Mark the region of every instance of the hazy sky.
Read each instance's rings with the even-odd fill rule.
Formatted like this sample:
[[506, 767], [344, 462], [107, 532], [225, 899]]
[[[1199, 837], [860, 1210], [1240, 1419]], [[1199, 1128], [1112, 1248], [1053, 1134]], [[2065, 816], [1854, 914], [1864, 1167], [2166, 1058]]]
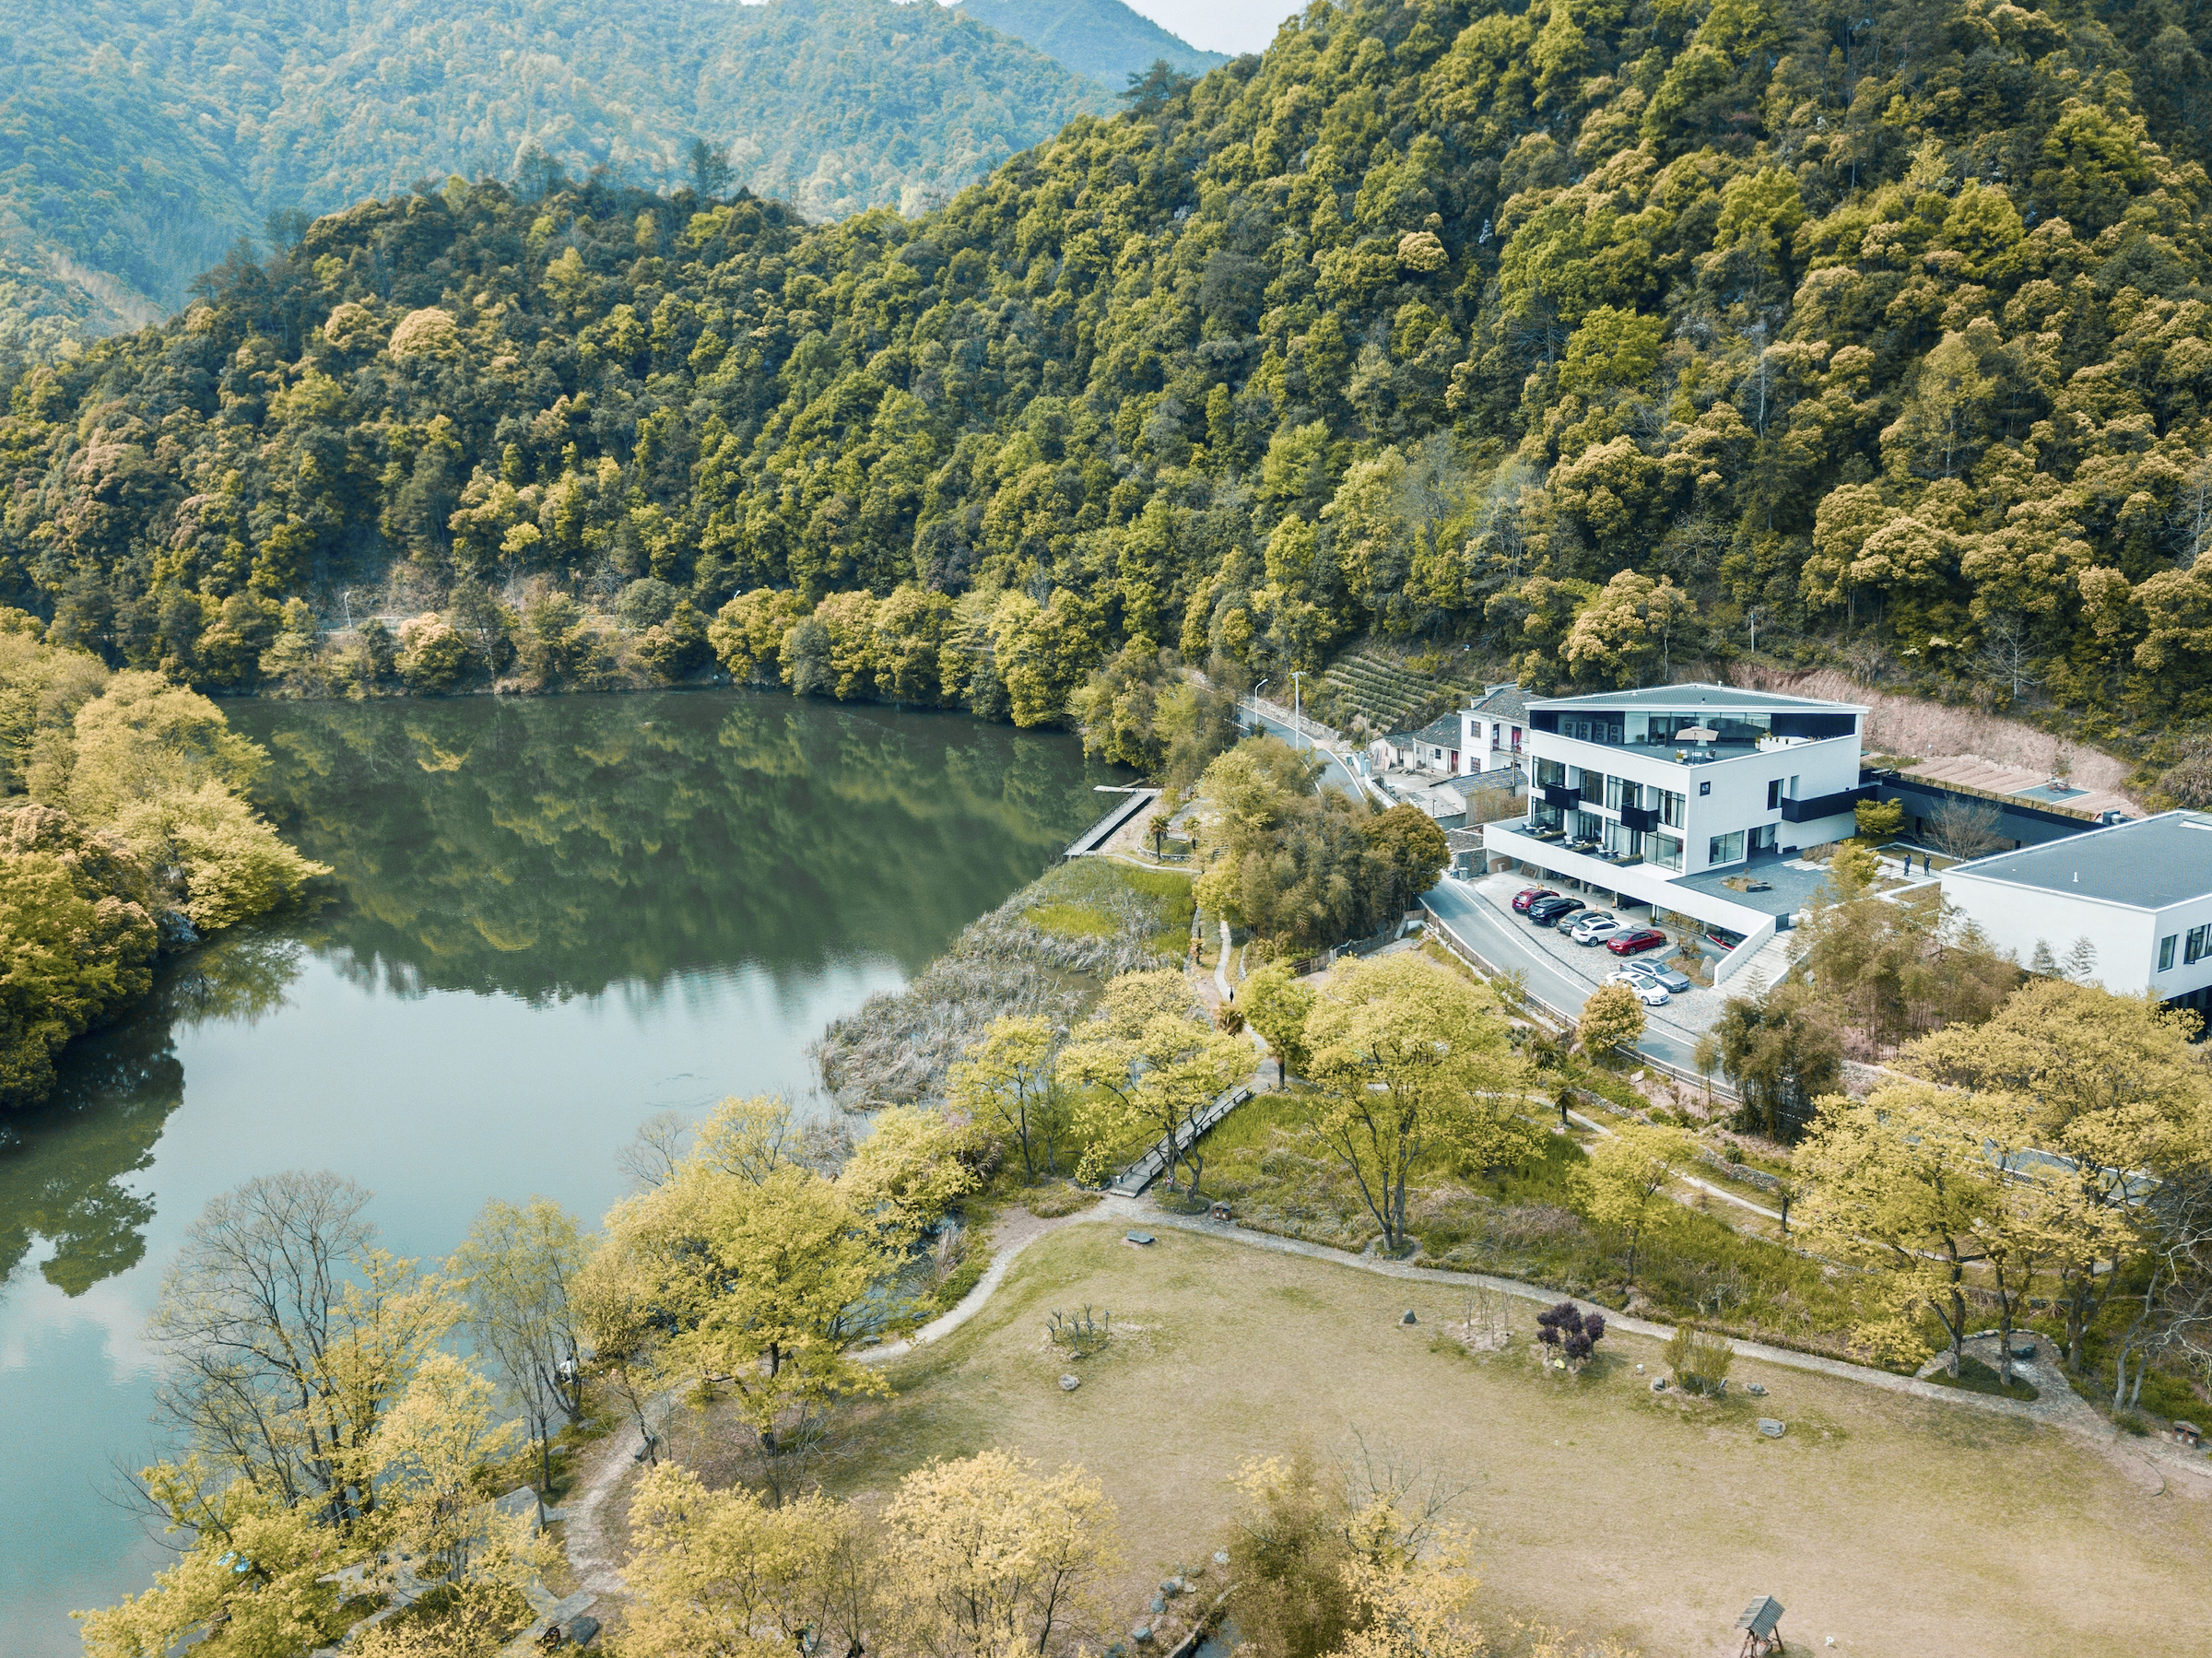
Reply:
[[1272, 41], [1283, 18], [1304, 8], [1305, 0], [1124, 0], [1133, 8], [1198, 48], [1233, 54], [1263, 51]]
[[1262, 51], [1270, 43], [1283, 18], [1303, 9], [1303, 0], [1125, 0], [1134, 8], [1198, 48], [1231, 53]]

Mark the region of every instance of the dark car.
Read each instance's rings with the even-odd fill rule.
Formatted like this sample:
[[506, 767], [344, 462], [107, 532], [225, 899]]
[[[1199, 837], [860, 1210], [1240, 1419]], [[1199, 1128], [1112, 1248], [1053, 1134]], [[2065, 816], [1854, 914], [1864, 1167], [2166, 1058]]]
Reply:
[[1538, 887], [1524, 889], [1512, 900], [1512, 907], [1516, 913], [1528, 914], [1532, 905], [1542, 900], [1559, 896], [1555, 890]]
[[1532, 906], [1528, 913], [1530, 920], [1540, 928], [1555, 926], [1562, 918], [1586, 907], [1581, 900], [1561, 896], [1555, 896], [1539, 900]]
[[1669, 941], [1665, 934], [1655, 929], [1639, 928], [1618, 932], [1605, 941], [1605, 947], [1616, 956], [1628, 957], [1665, 946]]

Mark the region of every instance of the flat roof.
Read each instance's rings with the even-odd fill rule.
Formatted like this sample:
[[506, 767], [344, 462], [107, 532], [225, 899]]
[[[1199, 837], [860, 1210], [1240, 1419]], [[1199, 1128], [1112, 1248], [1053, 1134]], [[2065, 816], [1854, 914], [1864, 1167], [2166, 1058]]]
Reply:
[[1865, 706], [1702, 683], [1694, 683], [1555, 699], [1530, 699], [1529, 709], [1642, 709], [1672, 711], [1705, 709], [1745, 711], [1789, 711], [1808, 710], [1863, 713], [1868, 711]]
[[1943, 876], [1975, 878], [2080, 897], [2136, 909], [2156, 910], [2212, 894], [2212, 814], [2182, 811], [2115, 825], [1953, 866]]

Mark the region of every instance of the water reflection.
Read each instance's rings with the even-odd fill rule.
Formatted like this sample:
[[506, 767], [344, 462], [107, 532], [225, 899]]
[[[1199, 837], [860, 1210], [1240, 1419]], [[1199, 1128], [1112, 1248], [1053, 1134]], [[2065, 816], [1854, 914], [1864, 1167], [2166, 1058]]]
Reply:
[[[0, 1287], [41, 1239], [51, 1250], [38, 1272], [70, 1298], [141, 1262], [154, 1200], [133, 1185], [185, 1091], [177, 1035], [213, 1019], [254, 1023], [284, 1006], [287, 989], [312, 958], [371, 994], [413, 999], [437, 990], [512, 995], [537, 1007], [619, 989], [626, 1003], [650, 1003], [671, 980], [751, 964], [793, 985], [854, 957], [888, 957], [910, 971], [1045, 864], [1090, 806], [1066, 737], [1036, 737], [950, 716], [844, 709], [747, 694], [364, 704], [243, 704], [231, 714], [275, 758], [263, 795], [289, 835], [335, 873], [300, 911], [210, 945], [172, 966], [137, 1015], [72, 1047], [48, 1105], [0, 1128]], [[717, 1076], [698, 1080], [704, 1099], [742, 1080]], [[302, 1083], [333, 1055], [300, 1052]]]
[[1031, 876], [1065, 833], [1071, 792], [1066, 739], [1035, 737], [953, 717], [832, 708], [772, 696], [667, 696], [249, 708], [239, 719], [276, 758], [264, 794], [307, 852], [335, 867], [347, 901], [332, 932], [359, 971], [398, 992], [450, 987], [556, 999], [739, 959], [769, 960], [804, 970], [859, 947], [916, 968], [995, 894]]

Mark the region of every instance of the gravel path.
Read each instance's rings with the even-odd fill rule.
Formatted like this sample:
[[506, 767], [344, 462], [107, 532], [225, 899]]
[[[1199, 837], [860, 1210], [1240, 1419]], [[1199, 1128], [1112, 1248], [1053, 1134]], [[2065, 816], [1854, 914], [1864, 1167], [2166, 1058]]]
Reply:
[[[1194, 1216], [1171, 1215], [1145, 1199], [1109, 1195], [1087, 1210], [1045, 1219], [1019, 1208], [1003, 1217], [992, 1238], [993, 1259], [984, 1275], [959, 1304], [903, 1339], [860, 1354], [865, 1362], [887, 1362], [953, 1334], [982, 1311], [1018, 1257], [1036, 1241], [1072, 1225], [1100, 1224], [1186, 1231], [1274, 1253], [1305, 1257], [1385, 1277], [1436, 1286], [1482, 1288], [1550, 1305], [1564, 1298], [1559, 1292], [1505, 1278], [1379, 1259]], [[1813, 1354], [1734, 1338], [1729, 1345], [1741, 1357], [1778, 1367], [1822, 1374], [1947, 1405], [2032, 1421], [2096, 1443], [2146, 1490], [2162, 1490], [2169, 1471], [2193, 1475], [2192, 1488], [2212, 1488], [2212, 1460], [2156, 1440], [2129, 1441], [2080, 1396], [2047, 1356], [2027, 1370], [2041, 1394], [2034, 1403], [1965, 1391]], [[634, 1429], [608, 1436], [593, 1449], [577, 1494], [567, 1503], [566, 1551], [582, 1587], [601, 1594], [620, 1594], [625, 1587], [615, 1560], [609, 1504], [624, 1476], [635, 1466], [639, 1442]], [[1608, 1327], [1662, 1341], [1673, 1336], [1673, 1327], [1588, 1304], [1605, 1316]], [[657, 1423], [676, 1396], [672, 1392], [654, 1401], [648, 1413]]]

